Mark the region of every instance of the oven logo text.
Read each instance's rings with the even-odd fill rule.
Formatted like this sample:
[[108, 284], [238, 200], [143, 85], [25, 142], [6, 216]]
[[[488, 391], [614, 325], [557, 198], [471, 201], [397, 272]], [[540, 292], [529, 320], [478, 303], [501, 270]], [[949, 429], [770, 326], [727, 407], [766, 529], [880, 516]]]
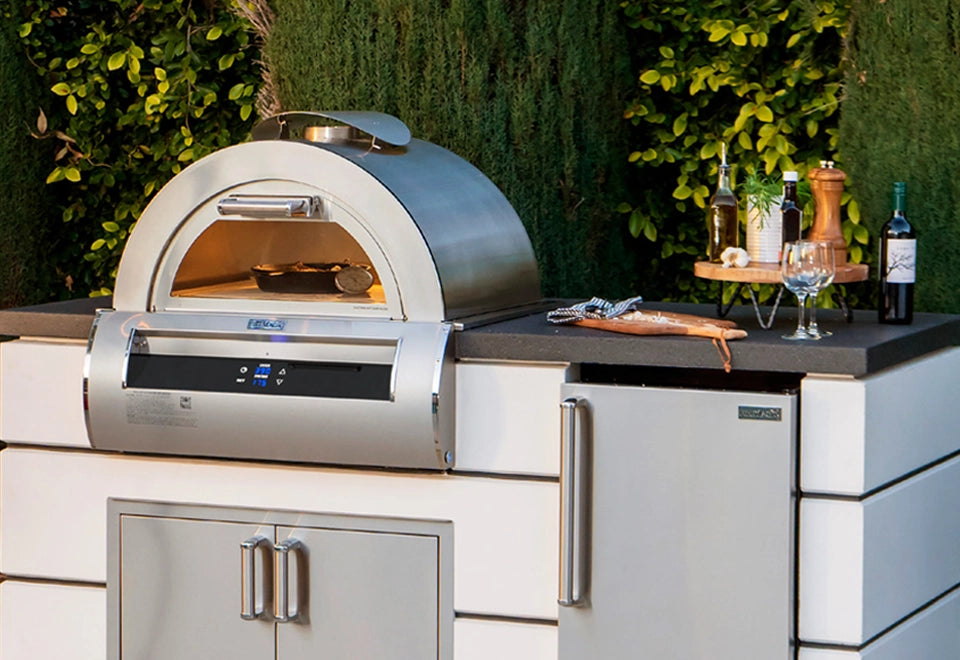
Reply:
[[249, 319], [247, 325], [247, 329], [252, 330], [259, 330], [280, 331], [284, 330], [286, 324], [286, 320], [272, 319]]
[[738, 413], [738, 418], [742, 420], [777, 421], [782, 421], [782, 409], [778, 407], [746, 406], [739, 406]]

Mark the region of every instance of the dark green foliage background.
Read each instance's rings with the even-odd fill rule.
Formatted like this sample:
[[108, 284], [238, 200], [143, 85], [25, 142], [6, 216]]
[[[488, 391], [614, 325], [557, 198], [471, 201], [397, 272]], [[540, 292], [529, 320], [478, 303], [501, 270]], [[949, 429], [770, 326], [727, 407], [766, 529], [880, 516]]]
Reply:
[[0, 308], [32, 304], [47, 301], [52, 284], [54, 268], [52, 250], [47, 242], [51, 237], [48, 225], [53, 214], [47, 202], [51, 191], [43, 182], [53, 161], [52, 144], [36, 142], [29, 134], [36, 121], [39, 108], [35, 103], [40, 86], [31, 66], [21, 52], [14, 24], [6, 20], [0, 26], [0, 127], [0, 211]]
[[960, 49], [960, 3], [955, 0], [888, 0], [885, 4], [869, 0], [856, 0], [853, 5], [851, 36], [848, 48], [849, 64], [840, 133], [843, 156], [851, 176], [850, 188], [861, 204], [861, 215], [874, 236], [889, 216], [893, 181], [907, 181], [907, 215], [918, 234], [918, 279], [915, 304], [919, 311], [960, 313], [960, 176]]
[[277, 18], [264, 50], [284, 110], [376, 110], [396, 115], [409, 125], [414, 136], [445, 146], [476, 166], [501, 188], [524, 222], [537, 254], [545, 295], [620, 297], [637, 292], [625, 223], [615, 207], [626, 198], [627, 123], [622, 120], [631, 74], [624, 24], [617, 2], [588, 0], [333, 0], [277, 0], [270, 4]]

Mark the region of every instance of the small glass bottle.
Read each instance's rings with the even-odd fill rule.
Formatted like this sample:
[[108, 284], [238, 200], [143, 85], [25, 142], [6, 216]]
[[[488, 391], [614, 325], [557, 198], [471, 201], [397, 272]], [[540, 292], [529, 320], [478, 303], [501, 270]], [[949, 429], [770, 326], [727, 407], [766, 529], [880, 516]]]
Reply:
[[880, 233], [880, 256], [879, 277], [880, 297], [878, 311], [879, 322], [893, 324], [908, 324], [912, 323], [913, 309], [914, 285], [916, 277], [916, 241], [914, 229], [906, 219], [905, 208], [906, 184], [898, 181], [894, 186], [892, 217], [883, 226]]
[[726, 147], [724, 143], [721, 153], [722, 161], [719, 167], [719, 173], [717, 190], [711, 198], [708, 210], [707, 217], [709, 240], [707, 252], [709, 261], [713, 263], [722, 263], [721, 256], [724, 250], [730, 247], [739, 247], [739, 233], [738, 202], [732, 191], [730, 173], [731, 169], [726, 160]]
[[780, 207], [781, 217], [781, 228], [783, 244], [794, 241], [800, 240], [803, 214], [797, 203], [797, 189], [798, 173], [794, 171], [785, 171], [783, 175], [784, 186], [782, 202]]

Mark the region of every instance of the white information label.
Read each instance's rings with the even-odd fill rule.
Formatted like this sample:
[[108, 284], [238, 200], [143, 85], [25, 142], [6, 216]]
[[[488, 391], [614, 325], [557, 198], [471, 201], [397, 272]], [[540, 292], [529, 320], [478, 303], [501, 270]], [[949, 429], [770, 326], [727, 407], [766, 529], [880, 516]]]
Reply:
[[886, 279], [888, 283], [914, 283], [916, 278], [916, 239], [888, 239], [887, 244], [887, 268]]

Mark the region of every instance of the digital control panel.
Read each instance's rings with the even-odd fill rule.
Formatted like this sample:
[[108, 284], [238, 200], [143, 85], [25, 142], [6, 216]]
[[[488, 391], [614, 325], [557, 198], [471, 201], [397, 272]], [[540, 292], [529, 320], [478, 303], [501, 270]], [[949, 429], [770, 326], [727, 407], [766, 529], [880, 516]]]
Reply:
[[380, 364], [316, 362], [172, 355], [132, 354], [129, 359], [126, 383], [129, 388], [300, 396], [385, 400], [391, 399], [392, 364]]

